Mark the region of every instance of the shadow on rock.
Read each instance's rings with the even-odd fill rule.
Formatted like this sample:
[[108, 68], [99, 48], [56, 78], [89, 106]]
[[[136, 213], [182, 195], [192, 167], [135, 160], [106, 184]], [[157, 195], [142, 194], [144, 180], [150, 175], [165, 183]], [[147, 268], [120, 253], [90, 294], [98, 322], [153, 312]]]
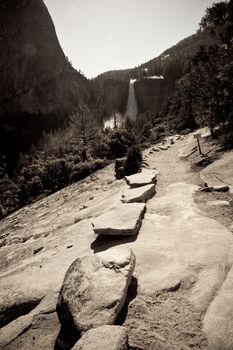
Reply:
[[124, 305], [118, 315], [115, 321], [115, 325], [123, 325], [126, 319], [128, 312], [128, 307], [130, 302], [137, 297], [138, 291], [138, 283], [137, 278], [136, 278], [133, 276], [130, 284], [128, 288], [128, 290], [126, 298]]
[[68, 350], [72, 349], [72, 348], [80, 338], [80, 334], [76, 331], [74, 330], [70, 327], [65, 327], [62, 325], [59, 333], [55, 343], [54, 350]]
[[133, 242], [137, 239], [137, 235], [131, 236], [116, 236], [102, 235], [98, 235], [96, 239], [91, 243], [91, 249], [95, 252], [93, 253], [98, 253], [106, 250], [115, 246], [116, 246]]

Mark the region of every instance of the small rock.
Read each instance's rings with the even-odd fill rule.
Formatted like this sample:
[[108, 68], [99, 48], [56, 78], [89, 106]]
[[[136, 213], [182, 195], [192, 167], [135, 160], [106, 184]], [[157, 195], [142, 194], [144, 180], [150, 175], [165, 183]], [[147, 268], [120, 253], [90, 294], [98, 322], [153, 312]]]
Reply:
[[88, 208], [88, 206], [87, 205], [83, 205], [83, 206], [78, 209], [81, 210]]
[[186, 135], [190, 133], [191, 133], [191, 129], [187, 128], [182, 130], [181, 129], [180, 135]]
[[73, 247], [73, 244], [69, 245], [65, 248], [69, 249]]
[[159, 151], [158, 147], [154, 147], [151, 149], [155, 152], [159, 152]]
[[92, 196], [88, 198], [90, 199], [88, 200], [93, 200], [95, 198]]
[[168, 145], [160, 145], [158, 146], [160, 150], [164, 150], [162, 151], [168, 150], [169, 146], [168, 148]]
[[201, 192], [213, 192], [214, 190], [214, 188], [212, 187], [207, 187], [209, 186], [201, 188], [198, 190]]
[[214, 189], [214, 191], [219, 192], [228, 192], [229, 190], [229, 186], [222, 184], [224, 185], [218, 185], [213, 187]]
[[90, 330], [86, 332], [83, 336], [75, 345], [72, 349], [73, 350], [128, 350], [128, 338], [127, 333], [125, 327], [117, 326], [105, 325]]

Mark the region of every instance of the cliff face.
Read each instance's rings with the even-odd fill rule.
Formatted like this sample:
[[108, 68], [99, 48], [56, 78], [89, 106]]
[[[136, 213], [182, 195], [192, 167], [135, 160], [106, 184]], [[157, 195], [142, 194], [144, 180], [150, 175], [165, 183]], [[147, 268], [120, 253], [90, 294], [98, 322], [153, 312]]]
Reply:
[[158, 113], [162, 113], [166, 107], [168, 99], [173, 88], [174, 88], [174, 84], [170, 83], [169, 79], [160, 79], [156, 80], [150, 79], [143, 79], [135, 82], [135, 94], [138, 105], [139, 113], [143, 113], [148, 110], [156, 111]]
[[8, 123], [13, 118], [12, 115], [24, 113], [32, 115], [49, 115], [53, 113], [61, 115], [72, 109], [78, 98], [82, 97], [87, 98], [87, 80], [73, 69], [67, 61], [58, 41], [52, 20], [45, 5], [42, 0], [2, 0], [0, 6], [0, 115], [2, 120], [6, 122], [6, 114]]
[[129, 88], [129, 83], [126, 79], [125, 81], [108, 79], [99, 79], [97, 78], [94, 82], [94, 86], [93, 90], [95, 91], [95, 96], [94, 100], [97, 107], [98, 115], [100, 119], [105, 116], [109, 117], [115, 110], [123, 114], [124, 114], [126, 108]]

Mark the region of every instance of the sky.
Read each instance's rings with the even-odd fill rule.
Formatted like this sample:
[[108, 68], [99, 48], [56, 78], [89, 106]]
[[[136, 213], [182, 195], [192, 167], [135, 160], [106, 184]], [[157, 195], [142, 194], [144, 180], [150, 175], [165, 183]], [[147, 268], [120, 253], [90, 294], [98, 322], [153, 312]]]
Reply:
[[206, 8], [211, 6], [215, 2], [211, 0], [44, 0], [54, 23], [59, 41], [66, 55], [76, 69], [81, 70], [89, 79], [109, 70], [132, 68], [149, 60], [159, 55], [164, 51], [181, 40], [197, 31], [201, 19], [205, 12]]

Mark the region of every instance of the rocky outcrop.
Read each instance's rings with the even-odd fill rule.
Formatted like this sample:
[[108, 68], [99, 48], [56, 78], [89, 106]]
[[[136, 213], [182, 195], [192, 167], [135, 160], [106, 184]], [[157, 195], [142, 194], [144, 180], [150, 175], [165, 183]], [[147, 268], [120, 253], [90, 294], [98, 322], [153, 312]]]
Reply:
[[96, 218], [92, 220], [92, 224], [94, 229], [95, 234], [104, 235], [136, 235], [139, 231], [145, 210], [145, 205], [142, 203], [130, 203], [125, 205], [121, 204]]
[[67, 271], [59, 297], [57, 307], [58, 316], [62, 325], [73, 328], [78, 332], [84, 332], [92, 328], [107, 324], [109, 325], [113, 324], [125, 301], [127, 292], [135, 266], [135, 257], [131, 249], [112, 248], [104, 252], [93, 255], [88, 254], [75, 260]]
[[85, 334], [76, 344], [71, 350], [106, 350], [110, 349], [113, 350], [128, 350], [128, 339], [126, 329], [125, 327], [105, 325], [88, 331]]
[[75, 105], [80, 98], [88, 101], [88, 81], [83, 76], [73, 69], [63, 53], [56, 34], [54, 25], [43, 0], [2, 0], [0, 6], [0, 47], [2, 54], [0, 58], [0, 106], [1, 138], [5, 137], [5, 141], [10, 132], [18, 137], [22, 134], [27, 134], [38, 132], [41, 128], [50, 127], [56, 127], [62, 123], [67, 115], [73, 110]]

